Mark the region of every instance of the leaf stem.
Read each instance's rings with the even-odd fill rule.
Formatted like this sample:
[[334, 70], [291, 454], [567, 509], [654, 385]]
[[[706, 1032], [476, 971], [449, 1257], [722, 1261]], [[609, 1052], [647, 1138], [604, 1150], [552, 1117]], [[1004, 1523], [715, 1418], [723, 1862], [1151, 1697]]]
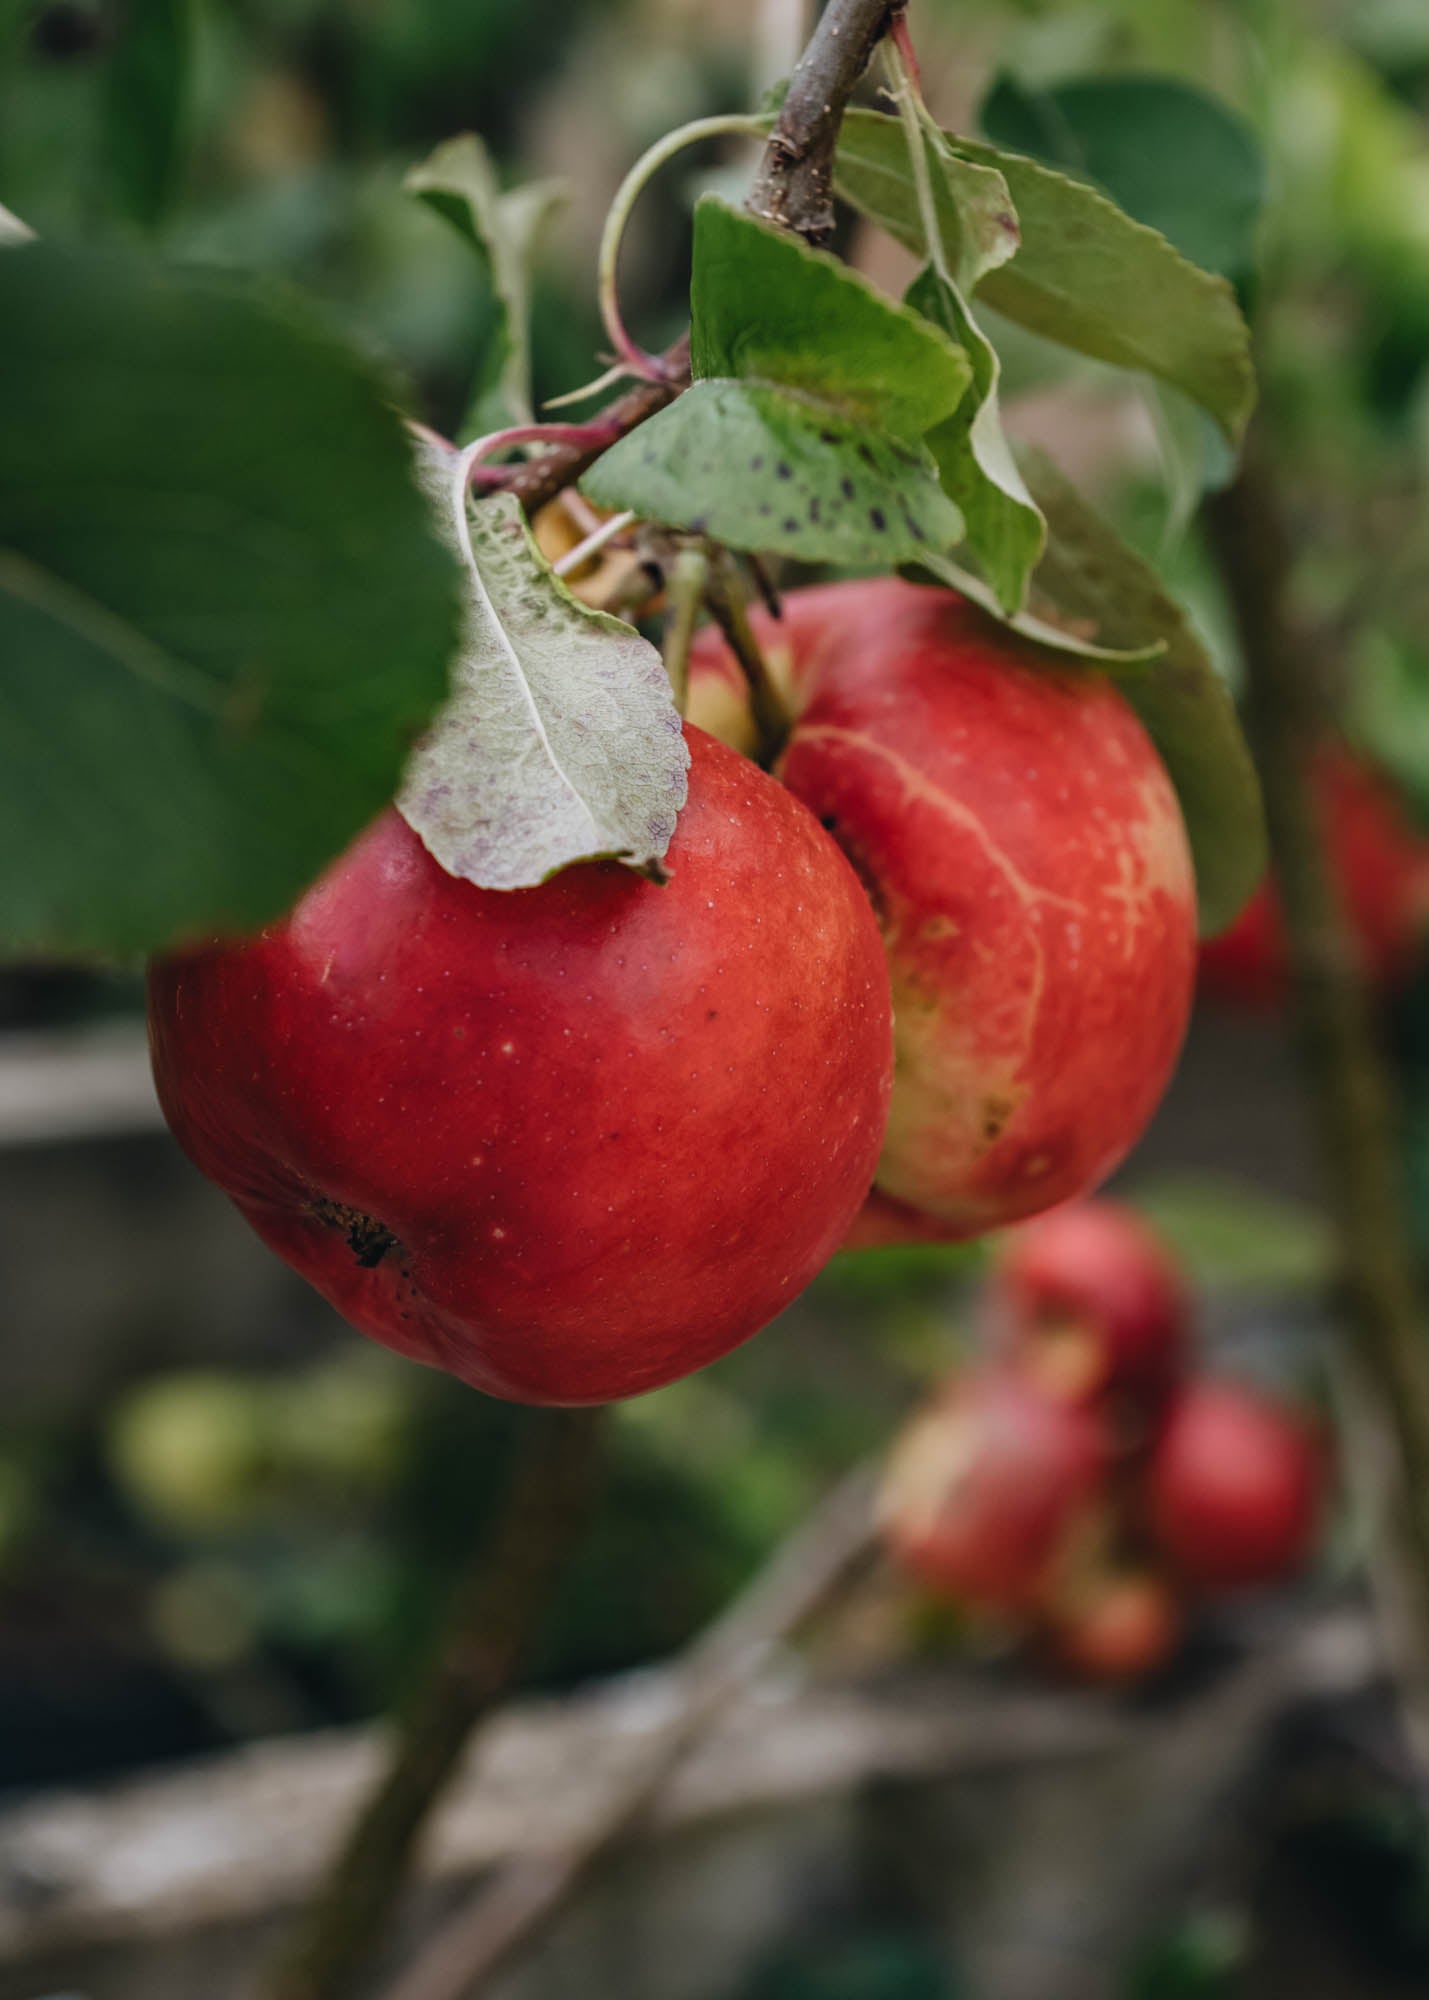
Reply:
[[603, 521], [553, 565], [553, 573], [559, 578], [565, 578], [581, 567], [611, 541], [630, 527], [637, 517], [633, 510], [628, 510]]
[[640, 157], [623, 179], [613, 199], [602, 234], [597, 263], [597, 294], [602, 320], [621, 370], [643, 381], [662, 384], [671, 380], [667, 357], [650, 354], [633, 341], [625, 325], [618, 298], [618, 260], [625, 229], [638, 198], [655, 174], [682, 150], [708, 139], [734, 134], [752, 137], [763, 137], [764, 122], [748, 114], [726, 114], [693, 121], [663, 136]]
[[891, 18], [888, 30], [888, 43], [900, 61], [905, 72], [910, 86], [921, 106], [923, 99], [921, 70], [912, 38], [905, 11], [900, 11]]
[[480, 480], [483, 473], [491, 475], [486, 483], [508, 485], [519, 467], [484, 468], [480, 463], [494, 452], [519, 445], [536, 443], [550, 447], [582, 448], [593, 444], [602, 450], [620, 434], [613, 430], [607, 417], [586, 424], [536, 423], [513, 426], [482, 436], [458, 449], [454, 476], [459, 491]]
[[[897, 107], [908, 151], [920, 219], [930, 264], [937, 276], [954, 289], [954, 281], [947, 264], [942, 237], [942, 229], [925, 146], [924, 129], [928, 115], [923, 103], [910, 41], [906, 49], [892, 29], [888, 41], [883, 45], [882, 57], [889, 74], [889, 88]], [[901, 15], [895, 25], [903, 30], [904, 41], [908, 41], [906, 20]]]

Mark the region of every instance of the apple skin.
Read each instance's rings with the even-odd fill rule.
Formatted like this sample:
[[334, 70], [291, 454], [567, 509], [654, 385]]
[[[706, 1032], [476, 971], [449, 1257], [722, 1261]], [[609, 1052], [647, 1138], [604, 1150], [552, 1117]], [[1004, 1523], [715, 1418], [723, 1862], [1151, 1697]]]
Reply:
[[1147, 1519], [1155, 1540], [1182, 1579], [1197, 1589], [1216, 1593], [1267, 1584], [1288, 1577], [1305, 1563], [1317, 1530], [1324, 1480], [1324, 1459], [1316, 1436], [1291, 1412], [1267, 1397], [1233, 1384], [1202, 1380], [1188, 1387], [1172, 1409], [1154, 1445], [1147, 1473]]
[[1054, 1588], [1059, 1567], [1070, 1554], [1101, 1495], [1109, 1458], [1099, 1423], [1085, 1408], [1048, 1395], [1034, 1384], [1000, 1370], [987, 1368], [960, 1379], [904, 1430], [891, 1455], [879, 1502], [880, 1529], [895, 1561], [926, 1586], [975, 1608], [1010, 1615], [1030, 1613]]
[[[1141, 1134], [1165, 1088], [1180, 1050], [1193, 993], [1196, 891], [1186, 834], [1169, 777], [1134, 712], [1103, 674], [1052, 669], [954, 593], [884, 578], [790, 592], [779, 621], [756, 611], [753, 624], [796, 719], [775, 774], [814, 811], [849, 856], [878, 914], [889, 959], [895, 1014], [896, 1080], [873, 1212], [860, 1221], [854, 1244], [960, 1239], [1025, 1217], [1087, 1191], [1110, 1173]], [[716, 634], [702, 632], [691, 657], [691, 717], [748, 748], [748, 723], [734, 663]]]
[[260, 1236], [366, 1334], [505, 1399], [552, 1404], [599, 1403], [653, 1389], [713, 1361], [768, 1322], [806, 1285], [837, 1247], [869, 1188], [884, 1128], [891, 1073], [889, 984], [875, 921], [851, 869], [805, 807], [755, 767], [692, 728], [689, 794], [659, 887], [616, 863], [577, 865], [526, 891], [488, 892], [445, 873], [395, 811], [382, 816], [284, 918], [248, 942], [219, 943], [156, 963], [149, 977], [151, 1044], [161, 1103], [181, 1146], [233, 1198]]
[[[1429, 839], [1414, 825], [1386, 779], [1340, 744], [1323, 746], [1313, 766], [1313, 783], [1335, 883], [1357, 945], [1365, 976], [1377, 991], [1392, 991], [1409, 977], [1429, 926]], [[1272, 881], [1264, 881], [1231, 927], [1200, 946], [1199, 987], [1207, 997], [1247, 1010], [1274, 1012], [1284, 1005], [1289, 979], [1286, 944], [1278, 891]]]
[[1133, 1208], [1103, 1198], [1070, 1203], [1038, 1217], [1011, 1235], [987, 1291], [987, 1319], [994, 1341], [1016, 1362], [1033, 1370], [1049, 1387], [1087, 1398], [1113, 1395], [1147, 1413], [1156, 1410], [1184, 1376], [1189, 1361], [1190, 1303], [1178, 1266], [1160, 1240]]
[[1183, 1639], [1184, 1613], [1172, 1585], [1151, 1571], [1112, 1571], [1089, 1584], [1077, 1603], [1061, 1610], [1052, 1634], [1050, 1652], [1055, 1664], [1078, 1679], [1107, 1684], [1130, 1684], [1150, 1677], [1166, 1665]]

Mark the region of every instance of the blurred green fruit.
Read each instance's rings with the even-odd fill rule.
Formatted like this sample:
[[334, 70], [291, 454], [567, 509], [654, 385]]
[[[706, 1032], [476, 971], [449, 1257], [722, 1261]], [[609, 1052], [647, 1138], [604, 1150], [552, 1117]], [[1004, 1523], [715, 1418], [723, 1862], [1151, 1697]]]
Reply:
[[187, 1532], [221, 1532], [245, 1523], [265, 1497], [267, 1459], [262, 1388], [241, 1378], [211, 1372], [167, 1376], [140, 1386], [123, 1399], [110, 1424], [106, 1448], [113, 1474], [130, 1501], [161, 1526]]
[[298, 1377], [286, 1377], [268, 1386], [268, 1440], [281, 1477], [296, 1477], [328, 1486], [370, 1491], [387, 1487], [399, 1474], [412, 1414], [414, 1391], [410, 1371], [386, 1367], [384, 1357], [356, 1351], [343, 1351]]

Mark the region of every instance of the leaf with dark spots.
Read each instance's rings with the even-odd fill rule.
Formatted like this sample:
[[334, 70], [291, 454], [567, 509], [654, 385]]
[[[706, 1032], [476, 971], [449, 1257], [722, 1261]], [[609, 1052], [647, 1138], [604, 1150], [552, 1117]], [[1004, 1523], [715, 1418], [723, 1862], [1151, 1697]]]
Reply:
[[[883, 297], [841, 263], [708, 197], [697, 210], [692, 315], [693, 386], [685, 395], [603, 456], [582, 483], [592, 500], [683, 530], [699, 519], [711, 534], [734, 548], [764, 550], [802, 560], [886, 566], [922, 544], [950, 549], [962, 538], [962, 515], [940, 490], [922, 435], [958, 408], [972, 371], [962, 349], [926, 318]], [[757, 475], [767, 465], [776, 484], [777, 501]]]
[[[707, 520], [709, 533], [733, 548], [767, 551], [810, 562], [886, 566], [913, 559], [923, 547], [951, 549], [962, 536], [962, 517], [942, 489], [929, 451], [831, 418], [823, 425], [841, 438], [837, 447], [825, 445], [800, 399], [769, 385], [723, 381], [699, 382], [635, 433], [646, 442], [637, 458], [628, 439], [614, 445], [586, 475], [581, 488], [598, 505], [616, 510], [628, 507], [671, 528], [686, 530], [697, 515]], [[752, 498], [746, 473], [750, 442], [757, 436], [772, 442], [790, 466], [791, 478], [781, 489], [802, 511], [776, 514], [767, 499]], [[870, 525], [875, 509], [885, 518], [882, 534]]]

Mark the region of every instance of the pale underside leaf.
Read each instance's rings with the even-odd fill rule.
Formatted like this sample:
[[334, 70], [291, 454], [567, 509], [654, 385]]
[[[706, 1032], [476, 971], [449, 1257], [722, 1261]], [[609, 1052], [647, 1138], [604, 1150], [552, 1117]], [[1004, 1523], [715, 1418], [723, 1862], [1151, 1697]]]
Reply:
[[657, 875], [686, 795], [687, 751], [659, 652], [629, 626], [578, 602], [553, 574], [531, 539], [517, 500], [501, 494], [471, 505], [456, 474], [457, 455], [424, 445], [422, 473], [444, 532], [461, 560], [465, 586], [464, 631], [448, 702], [409, 763], [397, 802], [405, 817], [446, 870], [485, 888], [507, 890], [534, 885], [574, 862], [612, 858]]

